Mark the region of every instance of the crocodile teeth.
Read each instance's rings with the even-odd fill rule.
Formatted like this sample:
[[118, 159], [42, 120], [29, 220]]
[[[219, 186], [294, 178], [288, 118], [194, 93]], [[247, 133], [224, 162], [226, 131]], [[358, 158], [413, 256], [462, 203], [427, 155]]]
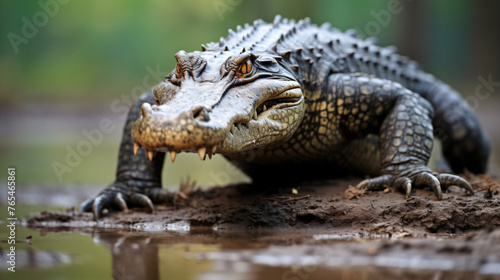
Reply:
[[156, 153], [155, 151], [150, 150], [146, 150], [147, 158], [151, 161], [152, 161]]
[[141, 145], [135, 142], [134, 143], [134, 147], [133, 149], [134, 155], [137, 155], [138, 150], [140, 149]]
[[238, 130], [241, 130], [241, 123], [237, 123], [236, 125]]
[[206, 156], [206, 149], [207, 151], [206, 147], [200, 147], [198, 150], [198, 154], [201, 160], [204, 161]]
[[177, 153], [174, 151], [170, 151], [170, 155], [172, 163], [175, 161]]
[[211, 146], [213, 147], [209, 147], [208, 150], [207, 148], [208, 152], [209, 159], [213, 158], [211, 157], [215, 154], [217, 147], [215, 146]]
[[257, 110], [255, 110], [255, 111], [252, 118], [255, 120], [257, 120]]
[[263, 111], [267, 111], [267, 109], [266, 105], [263, 105]]

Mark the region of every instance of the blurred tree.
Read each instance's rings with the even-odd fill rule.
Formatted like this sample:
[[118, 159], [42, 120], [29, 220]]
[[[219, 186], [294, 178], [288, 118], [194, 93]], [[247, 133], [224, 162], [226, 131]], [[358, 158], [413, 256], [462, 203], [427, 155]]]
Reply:
[[136, 86], [143, 84], [142, 80], [150, 73], [145, 68], [160, 69], [161, 74], [167, 72], [174, 66], [173, 54], [182, 48], [188, 51], [199, 49], [200, 44], [217, 40], [221, 36], [225, 36], [227, 29], [260, 18], [270, 22], [277, 13], [296, 20], [309, 16], [314, 23], [330, 22], [343, 31], [354, 27], [362, 36], [378, 36], [381, 45], [397, 45], [403, 54], [421, 62], [426, 69], [449, 81], [469, 75], [465, 69], [475, 68], [474, 72], [499, 73], [499, 64], [490, 62], [499, 60], [499, 18], [495, 15], [500, 5], [498, 1], [462, 1], [424, 0], [420, 1], [400, 0], [375, 1], [365, 0], [348, 1], [332, 0], [257, 0], [253, 1], [233, 0], [207, 0], [127, 2], [117, 0], [101, 1], [70, 1], [59, 6], [56, 13], [48, 15], [46, 22], [37, 27], [36, 34], [17, 46], [17, 53], [7, 35], [13, 33], [21, 36], [25, 24], [44, 21], [40, 14], [46, 11], [47, 5], [61, 0], [42, 0], [38, 1], [3, 1], [0, 10], [0, 32], [5, 37], [0, 42], [0, 74], [3, 80], [0, 86], [0, 93], [15, 92], [25, 97], [35, 98], [55, 96], [91, 97], [114, 96], [121, 92], [128, 92]]
[[[477, 1], [471, 10], [472, 14], [471, 18], [472, 18], [473, 37], [472, 38], [473, 42], [471, 52], [468, 56], [468, 58], [471, 62], [471, 66], [476, 72], [484, 74], [493, 74], [500, 75], [500, 17], [497, 15], [500, 10], [500, 1]], [[500, 76], [496, 78], [500, 81]]]

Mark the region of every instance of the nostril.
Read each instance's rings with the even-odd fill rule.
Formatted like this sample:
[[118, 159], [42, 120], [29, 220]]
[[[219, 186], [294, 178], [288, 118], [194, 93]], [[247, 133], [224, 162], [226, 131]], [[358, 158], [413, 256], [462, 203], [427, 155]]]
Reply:
[[192, 108], [193, 118], [201, 121], [205, 121], [205, 122], [210, 120], [208, 113], [208, 111], [202, 106], [197, 106]]
[[202, 113], [203, 109], [203, 107], [197, 107], [192, 109], [193, 115], [193, 116], [195, 119], [199, 117]]

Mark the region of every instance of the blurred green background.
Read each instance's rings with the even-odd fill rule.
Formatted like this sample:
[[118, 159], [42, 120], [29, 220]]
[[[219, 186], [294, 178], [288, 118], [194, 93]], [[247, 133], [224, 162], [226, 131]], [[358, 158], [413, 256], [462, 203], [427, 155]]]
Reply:
[[[500, 81], [500, 20], [496, 14], [500, 9], [499, 1], [416, 1], [404, 0], [372, 1], [368, 0], [346, 1], [318, 0], [253, 0], [120, 1], [116, 0], [98, 1], [43, 0], [39, 1], [2, 1], [0, 11], [0, 93], [0, 168], [5, 171], [9, 165], [16, 167], [18, 184], [42, 186], [57, 186], [92, 185], [100, 188], [114, 180], [117, 153], [126, 107], [132, 102], [131, 98], [162, 80], [174, 66], [174, 53], [182, 49], [187, 51], [200, 50], [200, 44], [218, 40], [227, 34], [227, 30], [259, 18], [269, 21], [277, 14], [296, 19], [308, 17], [316, 24], [328, 22], [342, 30], [354, 28], [363, 36], [377, 36], [381, 45], [396, 45], [401, 53], [419, 61], [423, 68], [452, 85], [467, 96], [472, 95], [480, 83], [478, 76]], [[174, 165], [167, 161], [164, 180], [167, 185], [175, 185], [187, 174], [206, 185], [214, 185], [243, 180], [242, 176], [219, 157], [215, 160], [201, 163], [196, 156], [181, 154]], [[497, 84], [487, 97], [480, 100], [477, 110], [488, 131], [494, 131], [496, 116], [484, 112], [495, 111], [496, 105], [490, 105], [500, 89]], [[96, 132], [102, 119], [109, 119], [112, 125], [111, 131], [94, 134], [94, 144], [86, 135]], [[1, 185], [5, 185], [6, 172], [0, 171]], [[80, 149], [86, 153], [74, 155]]]

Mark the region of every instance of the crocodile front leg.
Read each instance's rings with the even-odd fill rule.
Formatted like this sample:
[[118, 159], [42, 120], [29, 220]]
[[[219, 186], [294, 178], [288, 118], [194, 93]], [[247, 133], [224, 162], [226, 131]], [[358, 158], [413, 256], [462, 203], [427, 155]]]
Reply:
[[81, 210], [88, 212], [93, 211], [95, 219], [101, 218], [102, 209], [118, 210], [123, 211], [127, 210], [130, 206], [139, 206], [148, 208], [149, 212], [154, 212], [153, 202], [159, 202], [165, 194], [161, 188], [161, 175], [164, 158], [164, 153], [158, 153], [151, 162], [148, 160], [144, 149], [140, 149], [135, 157], [134, 154], [134, 144], [131, 135], [131, 129], [140, 114], [141, 106], [145, 102], [154, 104], [154, 97], [151, 90], [141, 96], [137, 102], [131, 108], [127, 118], [119, 151], [118, 163], [115, 182], [100, 192], [96, 198], [88, 200], [82, 203]]
[[457, 185], [472, 193], [472, 188], [468, 182], [458, 176], [447, 174], [437, 174], [426, 166], [430, 157], [433, 146], [433, 128], [432, 124], [433, 110], [429, 102], [415, 93], [394, 82], [358, 74], [333, 74], [329, 78], [330, 88], [334, 89], [340, 116], [339, 127], [347, 138], [354, 139], [366, 137], [370, 134], [377, 134], [380, 157], [380, 176], [362, 181], [357, 187], [373, 190], [383, 189], [386, 184], [404, 192], [409, 198], [413, 187], [430, 187], [438, 199], [442, 199], [442, 189], [452, 185]]

